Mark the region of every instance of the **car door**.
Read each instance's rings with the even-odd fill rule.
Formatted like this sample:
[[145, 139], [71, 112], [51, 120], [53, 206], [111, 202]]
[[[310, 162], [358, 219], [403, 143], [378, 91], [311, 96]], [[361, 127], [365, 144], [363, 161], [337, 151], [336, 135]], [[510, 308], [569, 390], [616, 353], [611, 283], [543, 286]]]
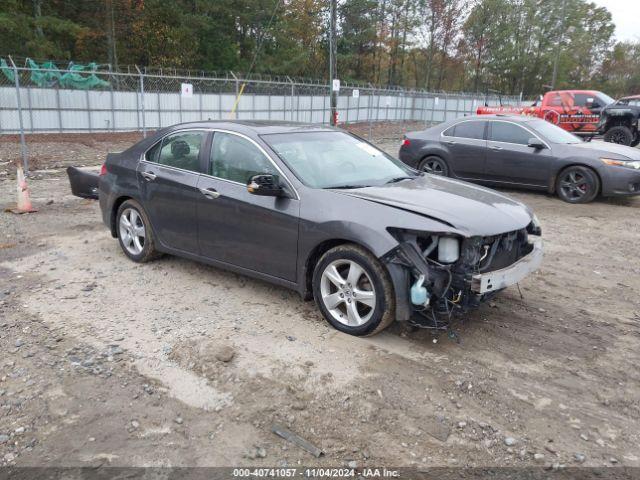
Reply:
[[444, 131], [442, 135], [442, 140], [450, 152], [450, 168], [456, 177], [467, 179], [482, 179], [484, 174], [484, 164], [485, 160], [487, 143], [485, 139], [486, 121], [476, 120], [471, 120], [458, 123]]
[[[202, 255], [208, 258], [290, 281], [296, 281], [296, 271], [299, 213], [299, 199], [261, 196], [248, 193], [247, 184], [252, 176], [260, 174], [275, 174], [281, 182], [288, 182], [263, 149], [247, 137], [231, 132], [216, 131], [213, 136], [208, 165], [208, 172], [199, 179], [198, 188], [201, 192], [197, 204], [199, 246]], [[295, 198], [295, 192], [289, 183], [288, 189]]]
[[522, 125], [507, 121], [490, 121], [488, 131], [488, 150], [485, 164], [486, 168], [485, 176], [489, 181], [510, 184], [517, 184], [540, 187], [547, 186], [549, 179], [551, 152], [549, 148], [539, 149], [528, 146], [530, 138], [540, 138]]
[[198, 253], [196, 205], [201, 196], [197, 188], [198, 179], [205, 161], [204, 153], [209, 133], [202, 130], [186, 130], [172, 133], [166, 136], [147, 151], [138, 168], [138, 179], [141, 195], [141, 202], [150, 219], [156, 238], [161, 244], [171, 248], [194, 254]]

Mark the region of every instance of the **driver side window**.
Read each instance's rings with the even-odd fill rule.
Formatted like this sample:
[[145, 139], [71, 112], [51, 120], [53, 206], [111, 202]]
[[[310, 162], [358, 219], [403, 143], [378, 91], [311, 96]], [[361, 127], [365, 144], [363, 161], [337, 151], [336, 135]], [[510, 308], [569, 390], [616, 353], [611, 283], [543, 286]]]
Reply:
[[251, 142], [237, 135], [221, 132], [215, 132], [211, 149], [210, 170], [209, 174], [216, 177], [240, 183], [246, 185], [253, 176], [261, 174], [270, 174], [277, 175], [277, 171], [268, 158]]

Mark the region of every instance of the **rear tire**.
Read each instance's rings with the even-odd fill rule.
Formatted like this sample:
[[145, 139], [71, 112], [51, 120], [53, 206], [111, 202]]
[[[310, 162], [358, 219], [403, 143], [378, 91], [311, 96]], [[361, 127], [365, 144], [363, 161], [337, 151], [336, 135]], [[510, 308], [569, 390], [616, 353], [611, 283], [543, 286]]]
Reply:
[[421, 160], [418, 166], [418, 170], [427, 173], [440, 176], [449, 176], [449, 171], [448, 167], [446, 163], [443, 159], [439, 157], [434, 155], [430, 155]]
[[135, 200], [129, 199], [122, 203], [118, 209], [116, 220], [116, 230], [119, 243], [126, 256], [133, 261], [139, 263], [144, 263], [152, 260], [156, 258], [160, 255], [155, 248], [154, 237], [148, 217], [141, 205]]
[[560, 172], [556, 180], [556, 191], [560, 199], [569, 203], [588, 203], [594, 200], [598, 194], [600, 189], [600, 180], [597, 174], [589, 168], [581, 166], [571, 166]]
[[346, 244], [335, 247], [324, 254], [315, 266], [312, 283], [314, 297], [319, 309], [327, 321], [336, 329], [354, 336], [364, 336], [376, 334], [391, 324], [395, 318], [395, 300], [392, 284], [387, 270], [374, 256], [362, 247], [351, 244]]
[[605, 132], [604, 137], [604, 141], [606, 142], [630, 146], [634, 140], [634, 136], [632, 131], [627, 127], [623, 125], [619, 125], [610, 128]]

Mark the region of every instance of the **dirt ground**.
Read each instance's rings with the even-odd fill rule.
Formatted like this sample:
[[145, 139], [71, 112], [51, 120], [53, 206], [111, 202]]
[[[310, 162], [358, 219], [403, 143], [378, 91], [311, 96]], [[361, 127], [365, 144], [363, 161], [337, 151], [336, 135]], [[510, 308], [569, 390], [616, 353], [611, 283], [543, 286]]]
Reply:
[[[451, 466], [640, 466], [640, 262], [638, 258], [640, 199], [601, 200], [589, 205], [569, 205], [543, 194], [508, 192], [534, 209], [543, 225], [546, 254], [541, 270], [521, 283], [523, 299], [513, 287], [454, 324], [457, 337], [395, 325], [373, 338], [352, 338], [330, 328], [311, 302], [303, 302], [294, 292], [183, 259], [167, 256], [143, 266], [128, 261], [102, 224], [97, 203], [71, 196], [62, 166], [69, 164], [99, 165], [107, 151], [121, 149], [134, 140], [124, 138], [50, 140], [30, 143], [36, 168], [29, 186], [38, 213], [21, 216], [0, 212], [0, 465], [36, 466], [295, 466], [299, 465], [416, 467]], [[318, 459], [271, 433], [273, 424], [283, 425], [326, 452]], [[9, 167], [0, 178], [0, 208], [14, 203], [15, 185]], [[377, 142], [395, 154], [400, 137], [375, 131]], [[17, 151], [16, 143], [0, 143], [0, 158], [6, 160]]]

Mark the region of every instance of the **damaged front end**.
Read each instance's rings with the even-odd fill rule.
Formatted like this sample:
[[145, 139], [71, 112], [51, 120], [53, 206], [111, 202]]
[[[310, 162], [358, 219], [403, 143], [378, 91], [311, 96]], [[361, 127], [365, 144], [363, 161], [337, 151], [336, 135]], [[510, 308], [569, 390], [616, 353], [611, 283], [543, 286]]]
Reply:
[[444, 315], [447, 320], [454, 311], [464, 311], [478, 306], [504, 288], [516, 284], [539, 267], [543, 257], [541, 234], [536, 218], [525, 228], [491, 236], [475, 236], [469, 237], [455, 236], [448, 233], [432, 233], [390, 228], [389, 232], [398, 240], [399, 245], [382, 258], [390, 270], [396, 289], [397, 316], [399, 320], [407, 320], [415, 324], [418, 319], [420, 326], [440, 328], [448, 322], [439, 321]]

